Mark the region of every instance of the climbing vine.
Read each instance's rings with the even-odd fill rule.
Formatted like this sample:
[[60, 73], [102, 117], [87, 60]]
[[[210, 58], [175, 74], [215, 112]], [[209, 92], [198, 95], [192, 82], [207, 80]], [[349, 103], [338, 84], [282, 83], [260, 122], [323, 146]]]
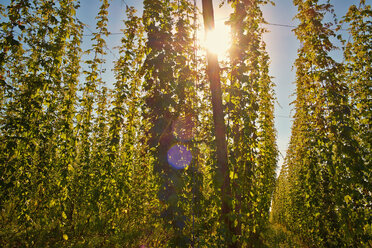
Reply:
[[[274, 224], [297, 238], [302, 245], [312, 247], [369, 247], [371, 243], [371, 195], [368, 184], [371, 180], [370, 157], [371, 6], [361, 0], [358, 6], [353, 5], [339, 23], [335, 18], [333, 8], [328, 0], [294, 0], [299, 25], [293, 30], [301, 44], [295, 64], [296, 74], [296, 95], [291, 139], [280, 175], [276, 179], [278, 152], [274, 122], [274, 81], [269, 72], [270, 59], [263, 39], [264, 29], [263, 7], [273, 2], [264, 0], [232, 0], [220, 2], [231, 7], [232, 12], [226, 22], [231, 28], [232, 43], [227, 57], [220, 59], [219, 73], [222, 87], [223, 121], [227, 128], [228, 180], [224, 179], [218, 164], [212, 98], [205, 50], [201, 47], [198, 30], [202, 28], [196, 2], [189, 0], [143, 0], [143, 12], [126, 5], [119, 46], [115, 49], [108, 46], [111, 33], [109, 18], [113, 2], [100, 0], [94, 29], [78, 20], [79, 0], [11, 0], [0, 6], [0, 246], [5, 247], [226, 247], [270, 247], [267, 233]], [[342, 43], [343, 61], [336, 61], [332, 55], [336, 38]], [[111, 79], [105, 76], [110, 64], [105, 62], [111, 54], [114, 59]], [[340, 24], [349, 31], [350, 38], [339, 35]]]
[[[357, 103], [363, 93], [362, 89], [355, 90], [368, 78], [368, 68], [352, 60], [356, 42], [362, 46], [368, 44], [362, 41], [371, 33], [363, 31], [359, 32], [355, 28], [369, 28], [367, 22], [364, 18], [370, 15], [370, 6], [366, 6], [364, 1], [360, 1], [360, 9], [353, 5], [342, 21], [351, 23], [350, 30], [354, 42], [348, 41], [344, 50], [346, 63], [338, 63], [328, 54], [336, 48], [331, 42], [331, 38], [336, 36], [335, 22], [326, 22], [326, 17], [333, 16], [333, 6], [327, 1], [293, 1], [298, 8], [298, 13], [296, 17], [300, 22], [295, 32], [302, 45], [298, 52], [298, 57], [295, 63], [296, 69], [296, 88], [295, 113], [291, 139], [284, 166], [278, 180], [274, 197], [273, 208], [273, 219], [301, 237], [302, 241], [310, 246], [321, 247], [368, 247], [368, 240], [371, 234], [367, 220], [365, 207], [369, 205], [368, 194], [363, 194], [369, 171], [363, 162], [366, 155], [362, 139], [358, 138], [359, 123], [355, 123], [358, 106], [364, 106]], [[360, 70], [358, 73], [367, 77], [353, 78], [353, 71], [357, 66]], [[362, 49], [368, 52], [368, 45]], [[364, 116], [359, 112], [358, 116]]]

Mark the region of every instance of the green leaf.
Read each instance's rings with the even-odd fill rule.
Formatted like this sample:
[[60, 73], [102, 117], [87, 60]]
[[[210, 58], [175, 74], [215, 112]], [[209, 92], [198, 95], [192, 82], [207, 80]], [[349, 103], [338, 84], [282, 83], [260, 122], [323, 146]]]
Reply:
[[344, 197], [345, 202], [346, 202], [348, 205], [351, 200], [352, 202], [352, 200], [351, 196], [347, 195]]

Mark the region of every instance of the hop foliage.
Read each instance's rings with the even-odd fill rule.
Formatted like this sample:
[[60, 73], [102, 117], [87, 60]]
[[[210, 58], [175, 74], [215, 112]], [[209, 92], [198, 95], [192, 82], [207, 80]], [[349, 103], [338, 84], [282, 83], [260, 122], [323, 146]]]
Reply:
[[298, 8], [297, 20], [301, 21], [295, 32], [302, 44], [296, 62], [296, 85], [295, 116], [290, 143], [282, 172], [279, 177], [274, 196], [272, 216], [275, 222], [282, 224], [289, 230], [298, 235], [305, 244], [314, 247], [370, 247], [371, 234], [369, 221], [371, 198], [367, 189], [371, 171], [369, 164], [370, 148], [365, 142], [370, 136], [370, 128], [365, 118], [371, 112], [365, 97], [371, 93], [365, 83], [370, 80], [370, 60], [361, 59], [364, 53], [370, 53], [370, 45], [367, 39], [371, 39], [370, 6], [361, 1], [359, 7], [352, 5], [342, 22], [350, 24], [349, 28], [351, 37], [344, 47], [344, 62], [340, 64], [333, 60], [329, 54], [335, 47], [331, 42], [331, 38], [337, 36], [331, 24], [324, 21], [333, 13], [333, 8], [329, 1], [323, 4], [318, 1], [293, 1]]
[[[197, 10], [190, 0], [143, 0], [143, 16], [138, 15], [133, 7], [127, 7], [117, 58], [114, 62], [114, 76], [109, 83], [103, 80], [107, 51], [109, 0], [101, 0], [90, 49], [82, 52], [82, 38], [84, 26], [77, 17], [78, 1], [71, 0], [51, 1], [11, 1], [7, 7], [0, 4], [1, 23], [0, 44], [0, 247], [26, 246], [117, 247], [222, 247], [226, 245], [238, 247], [262, 247], [267, 245], [267, 229], [290, 233], [298, 243], [314, 247], [368, 247], [371, 238], [370, 151], [370, 99], [371, 8], [362, 0], [359, 6], [352, 6], [341, 22], [348, 23], [351, 38], [343, 43], [344, 63], [337, 63], [329, 54], [335, 47], [331, 41], [337, 34], [325, 17], [332, 14], [332, 4], [306, 0], [293, 2], [298, 8], [297, 18], [301, 24], [294, 31], [302, 44], [296, 62], [296, 110], [291, 139], [284, 166], [277, 180], [275, 173], [278, 152], [274, 124], [274, 84], [269, 74], [269, 59], [262, 36], [265, 31], [260, 24], [264, 23], [261, 8], [270, 1], [227, 1], [233, 11], [227, 23], [232, 29], [232, 43], [229, 56], [221, 62], [222, 97], [226, 123], [229, 171], [232, 193], [228, 203], [231, 211], [227, 214], [233, 228], [227, 231], [221, 215], [221, 176], [217, 166], [211, 97], [205, 57], [197, 42]], [[169, 153], [175, 146], [193, 157], [178, 171], [168, 163], [176, 157]], [[269, 228], [270, 205], [272, 221], [276, 222], [274, 230]]]

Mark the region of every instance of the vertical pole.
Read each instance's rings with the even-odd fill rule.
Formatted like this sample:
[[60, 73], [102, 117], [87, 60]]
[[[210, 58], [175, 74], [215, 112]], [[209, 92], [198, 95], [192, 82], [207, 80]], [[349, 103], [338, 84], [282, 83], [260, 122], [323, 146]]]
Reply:
[[[197, 87], [197, 77], [198, 79], [197, 70], [197, 11], [196, 0], [194, 0], [193, 3], [194, 19], [194, 23], [193, 44], [194, 48], [193, 61], [195, 66], [194, 70], [196, 71], [195, 78], [195, 90]], [[192, 186], [192, 198], [193, 196], [192, 203], [192, 246], [190, 247], [194, 248], [195, 246], [195, 236], [194, 232], [195, 224], [195, 214], [194, 210], [195, 206], [195, 173], [197, 168], [198, 158], [199, 154], [198, 153], [196, 160], [195, 168], [193, 168], [192, 181], [193, 179]]]
[[[233, 224], [230, 220], [229, 215], [231, 212], [231, 207], [229, 202], [231, 202], [231, 193], [227, 152], [226, 131], [222, 102], [222, 95], [220, 77], [220, 67], [219, 67], [217, 55], [207, 50], [207, 72], [210, 84], [212, 99], [213, 116], [214, 122], [216, 141], [217, 159], [217, 163], [219, 171], [216, 176], [222, 176], [221, 195], [222, 204], [221, 209], [221, 220], [223, 221], [227, 234], [226, 240], [227, 244], [227, 247], [235, 247], [232, 241], [233, 229]], [[212, 0], [202, 0], [203, 15], [205, 31], [206, 33], [214, 29], [214, 16]]]

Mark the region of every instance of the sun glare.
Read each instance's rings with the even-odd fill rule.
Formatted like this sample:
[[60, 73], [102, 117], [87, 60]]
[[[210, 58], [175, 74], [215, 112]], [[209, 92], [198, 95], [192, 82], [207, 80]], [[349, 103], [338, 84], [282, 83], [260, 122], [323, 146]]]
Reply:
[[204, 48], [208, 50], [208, 51], [217, 55], [220, 59], [225, 57], [229, 48], [231, 43], [229, 27], [224, 24], [224, 22], [216, 22], [215, 27], [215, 29], [205, 33], [204, 38], [203, 44]]

